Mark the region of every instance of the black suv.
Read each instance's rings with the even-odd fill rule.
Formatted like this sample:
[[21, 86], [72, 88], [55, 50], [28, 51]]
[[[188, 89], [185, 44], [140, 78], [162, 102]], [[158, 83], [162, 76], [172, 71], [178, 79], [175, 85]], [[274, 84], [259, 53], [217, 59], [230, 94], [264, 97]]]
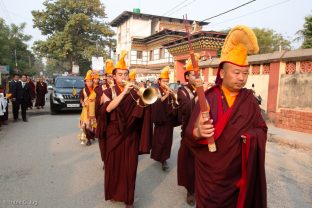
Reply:
[[80, 98], [79, 94], [80, 92], [85, 86], [83, 77], [79, 76], [59, 76], [55, 78], [55, 85], [52, 92], [50, 96], [50, 104], [51, 114], [55, 114], [60, 111], [69, 110], [81, 110], [82, 107], [80, 103]]

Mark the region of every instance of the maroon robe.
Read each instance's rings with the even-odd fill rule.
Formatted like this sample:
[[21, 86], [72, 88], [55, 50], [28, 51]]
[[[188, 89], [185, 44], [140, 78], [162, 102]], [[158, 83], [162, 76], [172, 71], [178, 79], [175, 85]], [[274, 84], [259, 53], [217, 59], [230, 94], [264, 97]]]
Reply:
[[[152, 110], [152, 122], [154, 123], [154, 127], [153, 138], [152, 143], [151, 158], [162, 163], [163, 162], [170, 158], [172, 144], [173, 136], [173, 131], [174, 125], [173, 123], [176, 111], [172, 107], [172, 98], [170, 94], [163, 102], [160, 98], [151, 106]], [[159, 87], [159, 91], [162, 97], [166, 93]]]
[[178, 185], [183, 186], [187, 189], [188, 193], [194, 194], [195, 190], [195, 173], [194, 156], [190, 149], [185, 143], [185, 130], [189, 120], [192, 110], [195, 105], [195, 99], [196, 93], [194, 88], [190, 85], [186, 85], [178, 88], [178, 100], [179, 104], [178, 113], [178, 118], [181, 124], [182, 124], [181, 129], [181, 144], [178, 152], [177, 167], [177, 173]]
[[105, 127], [103, 121], [102, 116], [100, 112], [101, 104], [100, 105], [101, 98], [106, 87], [103, 87], [103, 85], [99, 85], [94, 89], [96, 94], [95, 113], [96, 117], [97, 125], [95, 136], [97, 138], [98, 138], [99, 147], [102, 161], [105, 162], [105, 134], [103, 131], [103, 130]]
[[[106, 109], [110, 102], [107, 102], [102, 105], [100, 111], [102, 115], [103, 122], [106, 127], [104, 130], [106, 134], [105, 177], [105, 199], [124, 202], [128, 205], [132, 205], [134, 201], [135, 185], [138, 160], [138, 155], [142, 153], [150, 153], [150, 145], [151, 125], [149, 108], [143, 108], [138, 105], [133, 98], [138, 99], [138, 97], [135, 90], [131, 90], [129, 94], [127, 94], [119, 104], [112, 112], [108, 113]], [[105, 95], [112, 100], [113, 96], [112, 90], [110, 88], [104, 91]], [[113, 89], [115, 90], [117, 96], [121, 93], [118, 87], [114, 85]]]
[[[214, 122], [215, 132], [214, 137], [216, 141], [217, 151], [212, 153], [208, 151], [207, 143], [206, 139], [196, 141], [193, 137], [193, 129], [199, 114], [199, 106], [197, 103], [193, 112], [186, 130], [186, 143], [193, 153], [195, 157], [195, 180], [196, 206], [200, 208], [213, 207], [267, 207], [266, 193], [265, 161], [265, 147], [267, 136], [267, 127], [261, 115], [260, 109], [256, 100], [251, 90], [241, 89], [232, 107], [228, 107], [226, 100], [219, 86], [216, 86], [206, 91], [206, 98], [209, 103], [211, 108], [210, 115]], [[244, 143], [240, 135], [245, 135], [247, 138]]]
[[37, 82], [36, 85], [36, 93], [37, 95], [35, 104], [36, 108], [38, 106], [45, 106], [45, 95], [48, 91], [47, 88], [47, 84], [44, 82]]
[[[90, 92], [87, 86], [85, 84], [85, 88], [84, 88], [79, 92], [80, 98], [80, 102], [83, 103], [85, 98], [84, 95], [83, 91], [85, 90], [88, 97], [90, 94]], [[93, 140], [95, 136], [95, 132], [85, 128], [84, 131], [86, 135], [86, 138], [90, 141], [92, 138]]]
[[36, 97], [36, 87], [32, 80], [31, 80], [27, 83], [29, 83], [30, 89], [30, 93], [31, 95], [29, 100], [28, 103], [27, 107], [33, 107], [33, 101]]

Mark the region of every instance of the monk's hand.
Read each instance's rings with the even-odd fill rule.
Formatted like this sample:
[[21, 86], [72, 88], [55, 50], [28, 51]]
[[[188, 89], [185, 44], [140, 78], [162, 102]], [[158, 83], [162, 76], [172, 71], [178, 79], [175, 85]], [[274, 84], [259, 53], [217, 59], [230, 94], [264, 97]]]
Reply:
[[169, 90], [164, 90], [164, 94], [161, 98], [161, 102], [164, 102], [162, 101], [166, 100], [166, 97], [167, 99], [170, 93]]
[[203, 86], [203, 82], [201, 78], [197, 78], [193, 81], [195, 82], [195, 87], [198, 87]]
[[242, 141], [245, 145], [246, 144], [247, 136], [243, 135], [241, 135]]
[[123, 93], [124, 91], [126, 95], [127, 94], [131, 91], [132, 88], [133, 90], [133, 84], [129, 83], [127, 85], [126, 83]]
[[88, 106], [89, 102], [90, 101], [86, 100], [84, 102], [84, 106]]
[[209, 124], [208, 119], [209, 118], [203, 118], [201, 115], [197, 126], [194, 130], [194, 135], [197, 139], [204, 138], [208, 138], [213, 136], [215, 130], [213, 124], [212, 126], [213, 120], [211, 119]]

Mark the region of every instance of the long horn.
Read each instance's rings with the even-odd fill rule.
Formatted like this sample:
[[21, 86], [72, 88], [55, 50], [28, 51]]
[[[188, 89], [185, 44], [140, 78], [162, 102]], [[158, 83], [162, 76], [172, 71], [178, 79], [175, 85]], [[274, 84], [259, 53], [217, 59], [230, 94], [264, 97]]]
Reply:
[[155, 88], [151, 87], [148, 88], [140, 87], [139, 86], [127, 81], [123, 80], [122, 82], [125, 84], [129, 84], [131, 85], [138, 90], [138, 94], [141, 98], [144, 103], [144, 104], [149, 105], [153, 104], [157, 100], [158, 96], [158, 92]]
[[167, 85], [165, 85], [168, 91], [169, 91], [173, 98], [175, 103], [177, 104], [175, 105], [179, 105], [177, 93], [175, 92], [166, 84]]

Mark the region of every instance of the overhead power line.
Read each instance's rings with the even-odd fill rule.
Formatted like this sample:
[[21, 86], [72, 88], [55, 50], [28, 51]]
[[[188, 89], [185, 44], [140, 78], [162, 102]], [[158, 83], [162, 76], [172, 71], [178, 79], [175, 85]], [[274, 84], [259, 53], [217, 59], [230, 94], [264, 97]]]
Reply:
[[163, 16], [171, 12], [176, 9], [176, 8], [180, 6], [186, 2], [190, 0], [183, 0], [183, 1], [179, 3], [175, 6], [170, 9], [164, 13], [163, 13], [162, 17]]
[[235, 10], [242, 7], [247, 5], [257, 0], [253, 0], [251, 1], [250, 1], [246, 3], [243, 4], [231, 9], [216, 15], [205, 19], [201, 21], [206, 21], [214, 18], [225, 14]]
[[243, 17], [248, 16], [253, 14], [258, 13], [262, 11], [266, 10], [270, 8], [275, 7], [277, 6], [285, 3], [290, 1], [292, 0], [284, 0], [286, 1], [282, 1], [275, 4], [270, 5], [266, 7], [262, 8], [258, 10], [253, 11], [237, 17], [226, 20], [218, 23], [208, 25], [211, 26], [213, 26], [221, 24], [235, 20]]
[[188, 4], [183, 5], [175, 10], [168, 14], [168, 16], [170, 16], [184, 8], [190, 5], [191, 4], [192, 4], [197, 0], [193, 0], [193, 1], [188, 3]]

